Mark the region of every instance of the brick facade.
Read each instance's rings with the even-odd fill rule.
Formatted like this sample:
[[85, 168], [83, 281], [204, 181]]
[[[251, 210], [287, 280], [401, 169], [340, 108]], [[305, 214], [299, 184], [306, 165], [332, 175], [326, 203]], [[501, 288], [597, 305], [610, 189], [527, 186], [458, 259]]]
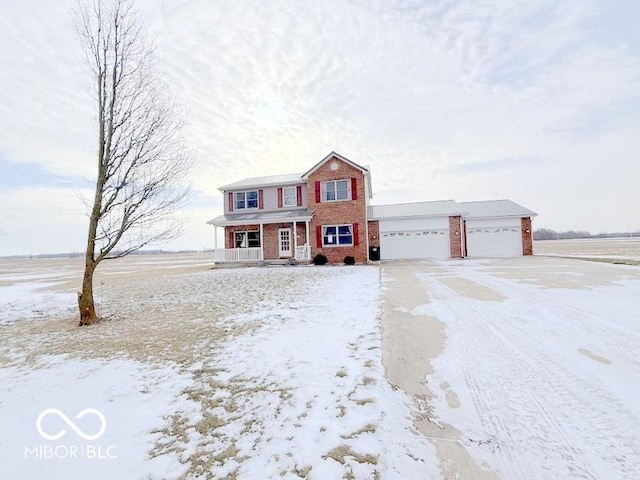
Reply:
[[[374, 254], [385, 257], [381, 250], [380, 225], [378, 220], [368, 221], [370, 180], [368, 169], [360, 166], [333, 151], [304, 175], [287, 175], [250, 179], [223, 187], [225, 202], [225, 215], [209, 222], [214, 225], [224, 227], [225, 248], [234, 249], [234, 233], [242, 231], [260, 231], [260, 225], [234, 225], [233, 222], [263, 222], [262, 242], [263, 258], [268, 261], [281, 259], [279, 249], [279, 228], [293, 229], [292, 219], [298, 219], [296, 235], [291, 240], [291, 257], [295, 256], [295, 246], [302, 246], [309, 242], [311, 258], [318, 254], [324, 254], [331, 263], [342, 263], [346, 256], [353, 256], [358, 263], [367, 263], [371, 247], [379, 249]], [[477, 222], [477, 218], [488, 218], [489, 224], [500, 226], [508, 219], [511, 223], [522, 215], [535, 215], [534, 211], [521, 210], [514, 215], [498, 215], [494, 218], [483, 215], [476, 217], [468, 211], [464, 218], [458, 213], [466, 210], [452, 208], [437, 215], [436, 219], [428, 219], [421, 223], [422, 213], [416, 214], [398, 215], [400, 219], [407, 217], [407, 222], [419, 230], [425, 225], [438, 225], [428, 228], [444, 231], [448, 226], [449, 234], [449, 258], [463, 258], [467, 256], [467, 220]], [[349, 186], [347, 199], [322, 202], [322, 182], [346, 180]], [[323, 246], [323, 240], [329, 243], [338, 243], [335, 238], [323, 237], [323, 227], [348, 225], [351, 229], [353, 245]], [[533, 255], [531, 217], [522, 217], [521, 222], [522, 249], [523, 255]], [[373, 218], [383, 218], [383, 231], [398, 219], [394, 216], [384, 214]], [[446, 255], [444, 243], [439, 241], [439, 255]], [[494, 201], [506, 203], [508, 208], [520, 207], [507, 200]], [[253, 204], [243, 203], [242, 191], [248, 200], [250, 194]], [[347, 233], [344, 229], [338, 239], [345, 242]], [[416, 250], [415, 254], [420, 257], [429, 253]], [[344, 183], [339, 183], [340, 192], [344, 193]], [[285, 188], [295, 188], [295, 201], [291, 190]], [[464, 202], [468, 206], [480, 202]], [[232, 205], [236, 194], [236, 208]], [[309, 222], [307, 233], [305, 222]]]
[[521, 223], [522, 245], [523, 255], [533, 255], [532, 227], [531, 217], [524, 217], [521, 219]]
[[462, 220], [461, 216], [449, 216], [449, 236], [450, 252], [451, 258], [463, 258], [463, 227]]
[[[331, 263], [342, 263], [346, 256], [354, 256], [357, 262], [367, 262], [367, 245], [366, 229], [367, 225], [366, 212], [367, 205], [365, 184], [366, 180], [363, 171], [343, 161], [336, 157], [332, 157], [309, 175], [307, 186], [308, 203], [309, 207], [314, 213], [310, 229], [311, 237], [312, 257], [320, 253], [324, 254]], [[316, 182], [335, 180], [351, 179], [355, 179], [356, 199], [328, 202], [316, 202]], [[318, 244], [318, 229], [325, 225], [343, 225], [342, 224], [357, 225], [358, 234], [357, 245], [354, 231], [354, 246], [323, 247], [322, 243]], [[332, 171], [331, 167], [335, 163], [338, 168]]]

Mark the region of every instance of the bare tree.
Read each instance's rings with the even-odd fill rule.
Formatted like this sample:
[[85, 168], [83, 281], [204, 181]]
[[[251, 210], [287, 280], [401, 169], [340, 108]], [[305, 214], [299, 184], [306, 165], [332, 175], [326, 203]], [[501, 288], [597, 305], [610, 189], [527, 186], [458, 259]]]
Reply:
[[82, 290], [78, 295], [80, 325], [90, 325], [97, 321], [93, 295], [93, 274], [103, 259], [122, 257], [153, 242], [165, 241], [179, 235], [182, 229], [176, 215], [188, 192], [183, 183], [191, 163], [189, 154], [182, 139], [181, 132], [183, 123], [174, 103], [165, 97], [166, 87], [154, 73], [153, 62], [153, 49], [144, 36], [144, 31], [130, 0], [88, 0], [80, 4], [77, 11], [79, 35], [94, 86], [97, 112], [97, 176], [93, 201], [89, 203], [90, 215]]

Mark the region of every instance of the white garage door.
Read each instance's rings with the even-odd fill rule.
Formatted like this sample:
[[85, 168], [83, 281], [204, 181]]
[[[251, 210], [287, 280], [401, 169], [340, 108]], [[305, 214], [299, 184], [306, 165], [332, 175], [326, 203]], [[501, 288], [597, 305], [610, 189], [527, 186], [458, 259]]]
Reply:
[[467, 257], [505, 257], [522, 256], [522, 250], [521, 221], [519, 218], [497, 219], [484, 218], [484, 219], [466, 219]]
[[390, 220], [380, 220], [380, 254], [382, 260], [393, 259], [413, 259], [450, 258], [449, 237], [449, 221], [447, 216], [442, 218]]

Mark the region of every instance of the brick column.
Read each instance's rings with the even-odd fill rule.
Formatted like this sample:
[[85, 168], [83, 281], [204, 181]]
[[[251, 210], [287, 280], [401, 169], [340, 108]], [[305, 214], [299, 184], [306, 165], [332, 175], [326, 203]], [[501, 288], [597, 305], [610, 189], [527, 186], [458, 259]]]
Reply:
[[451, 258], [462, 258], [462, 233], [463, 235], [462, 227], [462, 223], [461, 216], [450, 216], [449, 219], [450, 245], [450, 252]]
[[523, 217], [521, 220], [521, 231], [522, 239], [523, 255], [533, 255], [532, 228], [532, 223], [530, 217]]

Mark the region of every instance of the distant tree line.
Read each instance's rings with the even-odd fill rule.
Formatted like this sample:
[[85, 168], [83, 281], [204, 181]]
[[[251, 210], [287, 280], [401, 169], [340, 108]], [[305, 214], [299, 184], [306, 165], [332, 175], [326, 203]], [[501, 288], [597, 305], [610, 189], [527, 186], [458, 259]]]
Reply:
[[634, 237], [640, 237], [640, 231], [632, 232], [608, 232], [593, 234], [587, 231], [574, 231], [572, 230], [560, 232], [550, 229], [541, 228], [533, 231], [533, 240], [545, 240], [568, 239], [600, 238]]

